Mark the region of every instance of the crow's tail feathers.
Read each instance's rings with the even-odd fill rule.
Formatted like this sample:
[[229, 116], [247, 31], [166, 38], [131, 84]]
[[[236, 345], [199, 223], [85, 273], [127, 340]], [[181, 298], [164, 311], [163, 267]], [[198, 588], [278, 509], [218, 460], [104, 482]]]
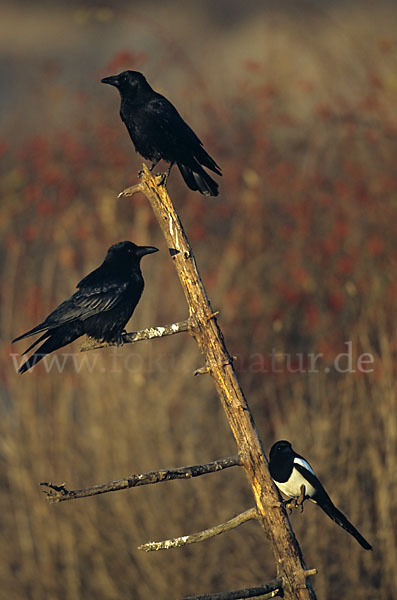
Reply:
[[29, 352], [38, 344], [47, 338], [51, 335], [50, 332], [47, 331], [41, 336], [26, 349], [22, 354], [25, 355]]
[[222, 176], [221, 168], [219, 166], [213, 159], [205, 150], [201, 145], [199, 149], [195, 154], [195, 159], [202, 165], [208, 168], [218, 175]]
[[354, 537], [363, 548], [367, 550], [372, 550], [372, 547], [359, 532], [337, 508], [333, 504], [331, 500], [322, 502], [319, 505], [330, 518]]
[[44, 339], [46, 340], [23, 365], [19, 368], [18, 373], [22, 374], [24, 373], [33, 367], [39, 362], [48, 354], [72, 342], [84, 333], [81, 331], [72, 330], [74, 331], [58, 331], [46, 332], [27, 349], [23, 354], [25, 354], [31, 350], [35, 346]]
[[22, 374], [29, 370], [33, 367], [45, 357], [48, 353], [49, 352], [35, 352], [18, 370], [18, 374]]
[[178, 162], [178, 167], [187, 186], [194, 191], [198, 191], [202, 194], [208, 196], [217, 196], [219, 192], [218, 189], [218, 185], [198, 163], [192, 168]]
[[46, 322], [41, 323], [25, 333], [19, 336], [12, 340], [12, 343], [16, 342], [27, 337], [29, 337], [35, 334], [47, 329], [49, 327], [44, 323]]

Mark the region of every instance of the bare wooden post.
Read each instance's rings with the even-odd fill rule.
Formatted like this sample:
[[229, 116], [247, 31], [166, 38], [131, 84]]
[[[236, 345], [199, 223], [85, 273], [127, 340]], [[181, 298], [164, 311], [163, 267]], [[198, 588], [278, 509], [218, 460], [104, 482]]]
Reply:
[[289, 600], [315, 600], [315, 594], [306, 573], [306, 569], [300, 549], [284, 509], [280, 504], [278, 493], [269, 474], [266, 457], [250, 410], [234, 370], [232, 360], [226, 348], [223, 336], [211, 306], [198, 270], [193, 252], [174, 207], [166, 190], [150, 173], [144, 164], [141, 183], [123, 191], [119, 196], [130, 196], [141, 191], [147, 198], [157, 218], [171, 253], [189, 308], [190, 331], [197, 343], [205, 359], [207, 369], [212, 376], [229, 423], [234, 435], [245, 472], [254, 494], [258, 515], [258, 519], [271, 543], [277, 567], [277, 576], [283, 580], [284, 597]]

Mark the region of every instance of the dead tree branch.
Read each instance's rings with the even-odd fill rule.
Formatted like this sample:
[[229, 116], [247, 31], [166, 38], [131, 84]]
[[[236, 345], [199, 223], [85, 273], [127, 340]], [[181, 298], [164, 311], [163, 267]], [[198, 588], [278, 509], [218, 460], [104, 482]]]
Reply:
[[[271, 594], [282, 589], [282, 578], [277, 578], [269, 582], [252, 588], [247, 588], [228, 592], [224, 592], [194, 596], [186, 597], [181, 600], [238, 600], [262, 596], [266, 594]], [[269, 598], [274, 597], [279, 594], [268, 595]]]
[[188, 304], [191, 327], [191, 332], [205, 359], [205, 365], [213, 378], [227, 418], [235, 439], [246, 475], [253, 491], [259, 515], [258, 519], [263, 527], [272, 546], [278, 577], [282, 578], [284, 597], [290, 600], [315, 600], [315, 594], [305, 572], [305, 566], [300, 549], [289, 522], [287, 514], [283, 506], [279, 504], [279, 494], [270, 476], [264, 451], [249, 407], [234, 370], [232, 358], [228, 352], [214, 312], [211, 306], [197, 267], [193, 252], [182, 225], [165, 188], [160, 183], [160, 179], [152, 176], [144, 164], [141, 183], [125, 190], [119, 196], [130, 196], [141, 191], [149, 201], [161, 228], [166, 241]]
[[[272, 598], [283, 595], [282, 584], [282, 579], [274, 579], [274, 580], [256, 587], [242, 589], [229, 592], [222, 592], [186, 597], [181, 600], [241, 600], [247, 598], [257, 597], [263, 600]], [[309, 576], [317, 574], [317, 569], [311, 569], [305, 571], [306, 576]]]
[[[168, 336], [183, 332], [189, 332], [190, 328], [190, 321], [189, 319], [182, 321], [173, 323], [168, 325], [153, 327], [134, 332], [124, 333], [122, 336], [123, 344], [132, 343]], [[98, 349], [108, 346], [117, 345], [117, 344], [110, 342], [103, 342], [87, 337], [83, 342], [80, 348], [80, 352]]]
[[189, 479], [206, 474], [213, 473], [234, 466], [240, 466], [241, 462], [238, 456], [234, 456], [214, 461], [210, 463], [172, 469], [163, 469], [142, 474], [135, 474], [125, 478], [87, 488], [72, 490], [68, 490], [64, 484], [54, 484], [50, 482], [44, 482], [39, 485], [46, 486], [49, 490], [42, 490], [46, 493], [48, 502], [54, 503], [97, 495], [109, 492], [117, 491], [144, 485], [177, 479]]
[[251, 508], [225, 522], [202, 531], [193, 534], [157, 542], [150, 542], [140, 545], [137, 549], [147, 551], [145, 552], [163, 550], [178, 547], [207, 540], [237, 527], [243, 523], [253, 519], [257, 519], [258, 517], [256, 508]]

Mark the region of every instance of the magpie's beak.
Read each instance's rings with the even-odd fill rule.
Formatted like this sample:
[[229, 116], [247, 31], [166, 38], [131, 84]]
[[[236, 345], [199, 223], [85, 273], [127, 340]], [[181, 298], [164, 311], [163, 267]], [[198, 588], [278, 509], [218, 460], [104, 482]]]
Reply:
[[119, 83], [119, 80], [117, 75], [113, 76], [111, 76], [101, 79], [101, 82], [107, 84], [112, 85], [116, 87], [118, 87]]
[[154, 253], [158, 251], [158, 248], [150, 246], [140, 246], [136, 249], [136, 253], [138, 257], [141, 257], [148, 254]]

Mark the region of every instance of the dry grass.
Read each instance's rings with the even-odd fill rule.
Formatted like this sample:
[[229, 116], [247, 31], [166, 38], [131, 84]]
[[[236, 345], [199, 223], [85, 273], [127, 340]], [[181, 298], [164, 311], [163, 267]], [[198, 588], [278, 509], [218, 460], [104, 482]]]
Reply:
[[[395, 328], [396, 182], [393, 169], [396, 48], [385, 40], [366, 39], [364, 30], [354, 30], [361, 76], [349, 87], [352, 64], [344, 71], [337, 36], [319, 26], [300, 55], [311, 77], [276, 80], [270, 64], [250, 61], [243, 79], [221, 99], [196, 88], [193, 76], [185, 97], [204, 114], [201, 131], [208, 147], [224, 169], [221, 199], [210, 201], [188, 192], [173, 173], [169, 186], [194, 247], [202, 274], [232, 353], [239, 354], [238, 369], [266, 449], [278, 438], [290, 439], [297, 451], [308, 457], [336, 503], [374, 546], [373, 554], [365, 551], [313, 505], [292, 518], [308, 566], [320, 570], [314, 581], [320, 599], [343, 597], [393, 599], [397, 553], [395, 534], [396, 494]], [[84, 355], [84, 360], [95, 360], [92, 374], [85, 366], [78, 374], [69, 360], [62, 375], [39, 365], [30, 375], [16, 376], [9, 354], [24, 349], [6, 342], [37, 322], [73, 289], [80, 277], [99, 264], [109, 244], [122, 239], [159, 246], [161, 253], [142, 262], [147, 287], [129, 329], [184, 319], [187, 311], [168, 254], [145, 200], [115, 201], [116, 193], [132, 182], [131, 149], [114, 117], [114, 96], [106, 106], [90, 97], [77, 103], [67, 133], [56, 130], [3, 152], [1, 171], [2, 219], [0, 225], [3, 240], [1, 329], [4, 361], [1, 373], [0, 461], [1, 597], [64, 599], [169, 598], [254, 585], [274, 577], [271, 551], [254, 522], [206, 543], [164, 553], [142, 554], [135, 547], [144, 542], [190, 533], [224, 520], [254, 503], [243, 475], [237, 468], [187, 482], [178, 481], [52, 506], [46, 504], [37, 483], [41, 481], [65, 481], [68, 487], [81, 487], [152, 469], [204, 462], [235, 453], [234, 444], [209, 378], [191, 375], [203, 363], [193, 342], [183, 335], [119, 349], [116, 357], [111, 349]], [[374, 357], [373, 373], [337, 372], [331, 365], [350, 340], [356, 357], [365, 351]], [[271, 349], [291, 355], [297, 369], [296, 354], [324, 353], [317, 372], [291, 372], [284, 358], [272, 373]], [[324, 82], [335, 76], [339, 82], [338, 94], [324, 98]], [[283, 55], [297, 55], [291, 22], [291, 43]], [[83, 125], [78, 118], [88, 105], [91, 111]], [[312, 48], [325, 50], [320, 61]], [[78, 344], [64, 351], [78, 352]], [[339, 65], [337, 76], [330, 66]]]

